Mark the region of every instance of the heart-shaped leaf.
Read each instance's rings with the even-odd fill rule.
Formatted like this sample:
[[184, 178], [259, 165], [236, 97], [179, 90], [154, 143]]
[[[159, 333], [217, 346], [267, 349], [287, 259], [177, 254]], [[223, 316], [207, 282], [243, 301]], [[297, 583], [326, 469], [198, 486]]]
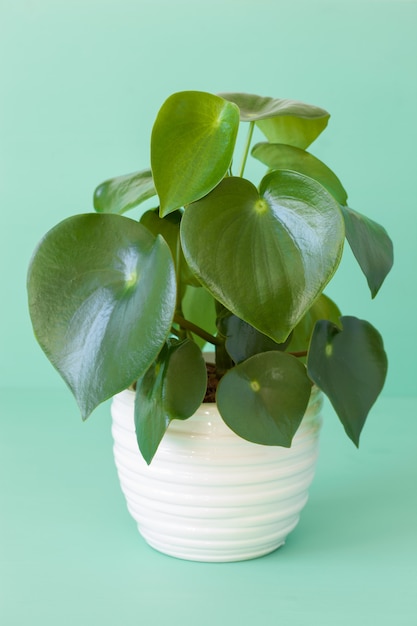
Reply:
[[146, 200], [156, 195], [156, 191], [153, 182], [152, 174], [150, 169], [110, 179], [100, 184], [96, 189], [94, 193], [94, 207], [97, 212], [102, 213], [111, 213], [122, 214], [140, 204]]
[[351, 316], [340, 317], [342, 328], [327, 320], [317, 322], [312, 336], [308, 358], [308, 374], [320, 389], [328, 396], [350, 439], [358, 446], [361, 432], [368, 414], [383, 387], [387, 371], [387, 359], [381, 336], [375, 328], [367, 322]]
[[378, 292], [387, 275], [391, 269], [393, 264], [393, 245], [391, 240], [384, 228], [376, 222], [357, 212], [346, 206], [342, 206], [342, 211], [345, 219], [346, 237], [357, 261], [363, 272], [367, 280], [373, 299]]
[[173, 94], [166, 100], [159, 112], [153, 128], [151, 142], [151, 161], [154, 180], [160, 200], [160, 211], [162, 217], [173, 211], [202, 197], [215, 187], [225, 175], [231, 162], [239, 124], [239, 112], [235, 105], [217, 96], [203, 92], [190, 91]]
[[289, 447], [306, 410], [311, 392], [311, 382], [307, 376], [305, 366], [294, 357], [282, 352], [271, 351], [256, 355], [229, 370], [219, 383], [216, 397], [219, 410], [224, 421], [237, 435], [254, 443]]
[[176, 301], [175, 270], [168, 246], [161, 237], [154, 238], [146, 228], [135, 221], [122, 216], [107, 214], [87, 214], [75, 216], [63, 221], [50, 231], [41, 242], [31, 262], [28, 278], [29, 307], [35, 334], [47, 356], [72, 390], [85, 420], [98, 404], [124, 389], [147, 370], [163, 346], [171, 327]]
[[297, 101], [285, 99], [277, 99], [242, 93], [221, 93], [222, 97], [236, 104], [240, 110], [240, 120], [245, 121], [255, 121], [270, 142], [275, 143], [289, 144], [304, 149], [314, 141], [327, 125], [330, 115], [324, 109]]
[[231, 177], [224, 180], [207, 196], [186, 209], [181, 226], [181, 238], [185, 256], [192, 270], [214, 297], [233, 313], [279, 343], [283, 343], [293, 328], [312, 305], [336, 270], [342, 253], [344, 237], [343, 218], [337, 203], [319, 183], [296, 172], [277, 171], [266, 176], [261, 184], [260, 194], [250, 182], [244, 179]]
[[153, 458], [170, 422], [174, 419], [186, 419], [193, 415], [202, 402], [206, 391], [207, 377], [205, 364], [201, 351], [193, 341], [187, 339], [183, 341], [169, 340], [154, 363], [137, 383], [135, 406], [135, 422], [136, 432], [139, 448], [145, 460], [149, 465]]
[[301, 173], [314, 179], [324, 186], [341, 205], [346, 204], [347, 200], [347, 194], [340, 181], [336, 175], [321, 161], [309, 153], [293, 146], [273, 143], [258, 143], [252, 150], [251, 154], [271, 169], [276, 170], [293, 170]]

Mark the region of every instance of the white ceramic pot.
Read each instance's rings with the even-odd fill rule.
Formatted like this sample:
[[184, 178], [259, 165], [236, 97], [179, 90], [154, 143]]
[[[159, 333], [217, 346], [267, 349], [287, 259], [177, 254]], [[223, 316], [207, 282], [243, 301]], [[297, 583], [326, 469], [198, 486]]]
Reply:
[[318, 450], [318, 438], [321, 422], [322, 394], [314, 388], [307, 411], [290, 448], [272, 447], [250, 443], [238, 437], [222, 421], [215, 404], [203, 404], [194, 416], [184, 421], [174, 420], [169, 427], [150, 466], [142, 459], [136, 440], [133, 415], [134, 392], [124, 391], [113, 398], [112, 406], [114, 454], [120, 482], [130, 513], [136, 521], [140, 532], [149, 545], [159, 551], [181, 559], [218, 562], [245, 560], [265, 555], [279, 547], [298, 522], [300, 513], [307, 500], [309, 486], [313, 478]]

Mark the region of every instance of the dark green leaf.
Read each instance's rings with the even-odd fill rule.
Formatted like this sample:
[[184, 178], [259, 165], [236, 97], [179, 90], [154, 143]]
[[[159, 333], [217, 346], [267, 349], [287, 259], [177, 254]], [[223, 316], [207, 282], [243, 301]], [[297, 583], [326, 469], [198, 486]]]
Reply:
[[72, 390], [85, 419], [98, 404], [124, 389], [147, 370], [159, 352], [171, 328], [176, 299], [175, 270], [168, 247], [162, 238], [154, 238], [145, 227], [133, 220], [118, 215], [102, 214], [76, 215], [63, 221], [50, 231], [41, 242], [31, 262], [28, 278], [29, 305], [34, 331], [41, 346], [52, 363]]
[[329, 321], [323, 320], [316, 323], [312, 338], [308, 358], [308, 374], [317, 386], [328, 396], [350, 439], [358, 446], [359, 438], [367, 416], [383, 387], [387, 370], [387, 359], [380, 334], [372, 325], [365, 321], [349, 316], [345, 316], [341, 318], [342, 329]]
[[229, 314], [221, 318], [220, 323], [220, 332], [226, 338], [225, 345], [228, 353], [232, 358], [235, 363], [239, 363], [258, 353], [270, 351], [284, 351], [289, 341], [279, 344], [233, 314]]
[[261, 195], [248, 180], [230, 177], [224, 180], [208, 196], [186, 208], [181, 227], [181, 238], [185, 256], [192, 270], [214, 297], [236, 315], [279, 343], [283, 343], [331, 278], [337, 267], [342, 253], [344, 237], [343, 217], [337, 203], [324, 188], [315, 181], [298, 173], [281, 171], [269, 174], [261, 183]]
[[283, 169], [296, 171], [314, 179], [324, 186], [339, 203], [344, 205], [347, 201], [347, 194], [340, 181], [336, 175], [321, 161], [309, 153], [293, 146], [274, 143], [258, 143], [252, 150], [252, 155], [273, 170], [281, 170]]
[[239, 436], [254, 443], [290, 447], [294, 435], [302, 419], [308, 404], [311, 391], [311, 383], [306, 374], [305, 366], [295, 358], [282, 352], [271, 351], [256, 355], [234, 367], [221, 379], [217, 391], [217, 403], [223, 420]]
[[236, 104], [240, 110], [240, 117], [242, 121], [255, 121], [270, 142], [288, 144], [304, 149], [314, 141], [327, 125], [330, 116], [325, 110], [315, 106], [292, 100], [284, 99], [277, 99], [242, 93], [222, 93], [222, 97]]
[[97, 212], [102, 213], [112, 213], [121, 214], [135, 207], [156, 194], [150, 169], [130, 174], [117, 177], [106, 181], [100, 184], [96, 189], [94, 193], [94, 207]]
[[367, 279], [368, 284], [372, 297], [375, 297], [387, 275], [391, 269], [393, 264], [393, 245], [391, 240], [384, 228], [380, 225], [372, 220], [346, 206], [342, 206], [342, 211], [345, 219], [346, 237], [357, 261]]
[[173, 94], [167, 99], [159, 112], [152, 131], [151, 148], [151, 159], [153, 175], [161, 206], [161, 216], [201, 198], [217, 185], [225, 175], [231, 162], [239, 124], [239, 114], [236, 106], [214, 95], [202, 92], [190, 91]]
[[153, 458], [170, 422], [174, 419], [186, 419], [195, 413], [202, 402], [205, 394], [207, 380], [205, 363], [200, 350], [194, 342], [187, 339], [183, 341], [169, 340], [157, 359], [137, 383], [135, 406], [135, 425], [138, 444], [145, 461], [149, 464]]

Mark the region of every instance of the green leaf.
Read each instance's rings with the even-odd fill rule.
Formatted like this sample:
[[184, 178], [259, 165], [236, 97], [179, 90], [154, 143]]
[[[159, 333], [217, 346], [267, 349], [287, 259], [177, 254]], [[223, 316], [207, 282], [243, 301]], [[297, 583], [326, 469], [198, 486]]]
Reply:
[[266, 352], [254, 356], [233, 368], [221, 379], [217, 391], [217, 405], [225, 423], [239, 436], [254, 443], [290, 447], [294, 435], [302, 419], [308, 404], [311, 391], [311, 383], [306, 374], [305, 366], [295, 358], [282, 352]]
[[303, 149], [312, 143], [327, 125], [330, 115], [324, 109], [297, 101], [285, 99], [277, 99], [242, 93], [221, 93], [222, 97], [234, 103], [240, 108], [240, 121], [255, 121], [270, 142], [275, 143], [289, 144]]
[[166, 100], [159, 112], [153, 128], [151, 142], [151, 160], [154, 179], [161, 206], [161, 216], [201, 198], [217, 185], [225, 175], [231, 163], [239, 124], [239, 115], [237, 107], [217, 96], [203, 92], [190, 91], [173, 94]]
[[347, 200], [347, 194], [340, 181], [336, 175], [321, 161], [309, 153], [293, 146], [274, 143], [258, 143], [252, 150], [251, 154], [271, 169], [276, 170], [281, 170], [283, 169], [296, 171], [312, 178], [324, 186], [335, 199], [342, 205], [346, 204]]
[[194, 273], [213, 296], [238, 317], [247, 322], [278, 343], [283, 343], [291, 331], [311, 306], [334, 274], [342, 253], [344, 237], [343, 218], [337, 203], [324, 188], [315, 181], [298, 173], [281, 171], [268, 174], [261, 183], [261, 195], [248, 180], [230, 177], [224, 180], [208, 196], [186, 208], [181, 227], [181, 237], [185, 257]]
[[[215, 335], [217, 331], [216, 324], [216, 316], [214, 300], [212, 295], [205, 289], [202, 286], [198, 287], [188, 286], [186, 290], [182, 303], [183, 312], [185, 318], [212, 335]], [[206, 343], [203, 339], [193, 334], [193, 338], [202, 349]]]
[[172, 419], [186, 419], [194, 414], [204, 399], [207, 382], [207, 377], [205, 364], [201, 351], [193, 341], [187, 339], [183, 341], [169, 340], [155, 362], [137, 383], [135, 406], [135, 422], [136, 432], [139, 448], [146, 462], [150, 464], [165, 433]]
[[341, 315], [340, 311], [336, 304], [328, 297], [324, 294], [321, 294], [294, 329], [291, 338], [288, 348], [288, 352], [303, 352], [308, 350], [311, 338], [316, 322], [323, 319], [332, 321], [337, 324]]
[[368, 414], [383, 387], [387, 371], [387, 359], [381, 336], [375, 328], [367, 322], [350, 316], [340, 317], [342, 328], [327, 320], [317, 321], [312, 338], [308, 358], [308, 374], [318, 387], [328, 396], [350, 439], [358, 446], [360, 435]]
[[353, 210], [346, 206], [341, 207], [345, 219], [346, 237], [355, 257], [367, 280], [369, 288], [373, 299], [376, 296], [381, 286], [392, 267], [393, 263], [393, 245], [391, 240], [384, 228], [376, 222]]
[[97, 405], [127, 387], [147, 370], [161, 349], [171, 328], [176, 299], [175, 270], [168, 247], [161, 237], [155, 238], [139, 223], [122, 216], [106, 214], [87, 214], [72, 217], [63, 221], [50, 231], [41, 242], [31, 262], [28, 278], [29, 308], [36, 337], [47, 356], [72, 390], [85, 420]]
[[109, 213], [122, 214], [140, 204], [146, 200], [156, 195], [156, 191], [153, 182], [152, 174], [150, 170], [142, 171], [110, 179], [100, 184], [96, 189], [94, 193], [94, 207], [97, 212], [102, 213]]
[[221, 317], [219, 323], [221, 334], [226, 338], [225, 345], [227, 351], [235, 363], [239, 363], [258, 353], [270, 351], [284, 351], [289, 341], [279, 344], [250, 325], [233, 314], [230, 313]]

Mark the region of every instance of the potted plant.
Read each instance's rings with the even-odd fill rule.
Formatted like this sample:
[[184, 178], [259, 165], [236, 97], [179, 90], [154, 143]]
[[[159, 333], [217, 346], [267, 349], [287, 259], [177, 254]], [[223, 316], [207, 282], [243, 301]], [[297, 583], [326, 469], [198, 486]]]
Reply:
[[[380, 334], [370, 323], [352, 316], [342, 316], [337, 306], [323, 292], [339, 266], [346, 238], [375, 297], [393, 263], [392, 243], [383, 227], [347, 206], [347, 193], [336, 175], [306, 149], [327, 126], [329, 115], [324, 109], [294, 101], [238, 93], [214, 94], [187, 90], [170, 96], [158, 112], [151, 135], [151, 168], [103, 182], [94, 193], [95, 212], [72, 216], [52, 228], [41, 241], [32, 258], [28, 274], [29, 309], [37, 341], [74, 394], [85, 420], [100, 403], [114, 396], [115, 449], [128, 448], [129, 461], [117, 461], [125, 493], [136, 495], [129, 507], [140, 525], [147, 505], [151, 510], [157, 481], [167, 478], [171, 495], [177, 488], [183, 499], [170, 514], [160, 502], [153, 508], [156, 526], [172, 513], [178, 531], [178, 516], [194, 497], [181, 492], [185, 477], [196, 476], [197, 468], [187, 469], [181, 461], [192, 458], [196, 451], [180, 449], [181, 462], [162, 461], [162, 469], [144, 493], [134, 485], [135, 471], [143, 477], [152, 470], [170, 433], [177, 448], [181, 429], [202, 410], [203, 414], [192, 428], [192, 441], [202, 432], [203, 458], [218, 458], [204, 447], [213, 430], [242, 443], [238, 473], [253, 473], [263, 459], [281, 464], [301, 437], [293, 472], [299, 477], [301, 456], [315, 455], [321, 392], [328, 396], [349, 438], [357, 445], [365, 420], [384, 384], [388, 364]], [[226, 557], [217, 543], [210, 557], [205, 551], [174, 552], [161, 541], [146, 539], [158, 549], [187, 558], [230, 560], [263, 554], [283, 542], [283, 533], [266, 547], [232, 551]], [[250, 151], [268, 170], [257, 187], [243, 176]], [[229, 447], [216, 483], [222, 487], [234, 471]], [[209, 513], [207, 493], [196, 509], [207, 512], [212, 528], [224, 503]], [[155, 196], [155, 209], [143, 211], [133, 219], [124, 214]], [[201, 406], [207, 390], [207, 371], [212, 390], [208, 399], [222, 417], [216, 418]], [[235, 161], [238, 130], [247, 124], [248, 130], [239, 162]], [[201, 349], [210, 343], [215, 353], [212, 365], [205, 365]], [[255, 126], [267, 139], [250, 149]], [[303, 427], [311, 431], [313, 453], [307, 451]], [[195, 508], [190, 522], [180, 534], [192, 534], [197, 513]], [[207, 481], [206, 473], [193, 488], [195, 496]], [[273, 477], [263, 468], [261, 473], [269, 487]], [[292, 511], [286, 527], [288, 531], [299, 513]], [[240, 500], [230, 517], [240, 519]], [[301, 509], [309, 479], [303, 484]], [[243, 469], [254, 449], [256, 458]], [[264, 533], [269, 508], [262, 519]], [[180, 478], [176, 488], [174, 465]]]

